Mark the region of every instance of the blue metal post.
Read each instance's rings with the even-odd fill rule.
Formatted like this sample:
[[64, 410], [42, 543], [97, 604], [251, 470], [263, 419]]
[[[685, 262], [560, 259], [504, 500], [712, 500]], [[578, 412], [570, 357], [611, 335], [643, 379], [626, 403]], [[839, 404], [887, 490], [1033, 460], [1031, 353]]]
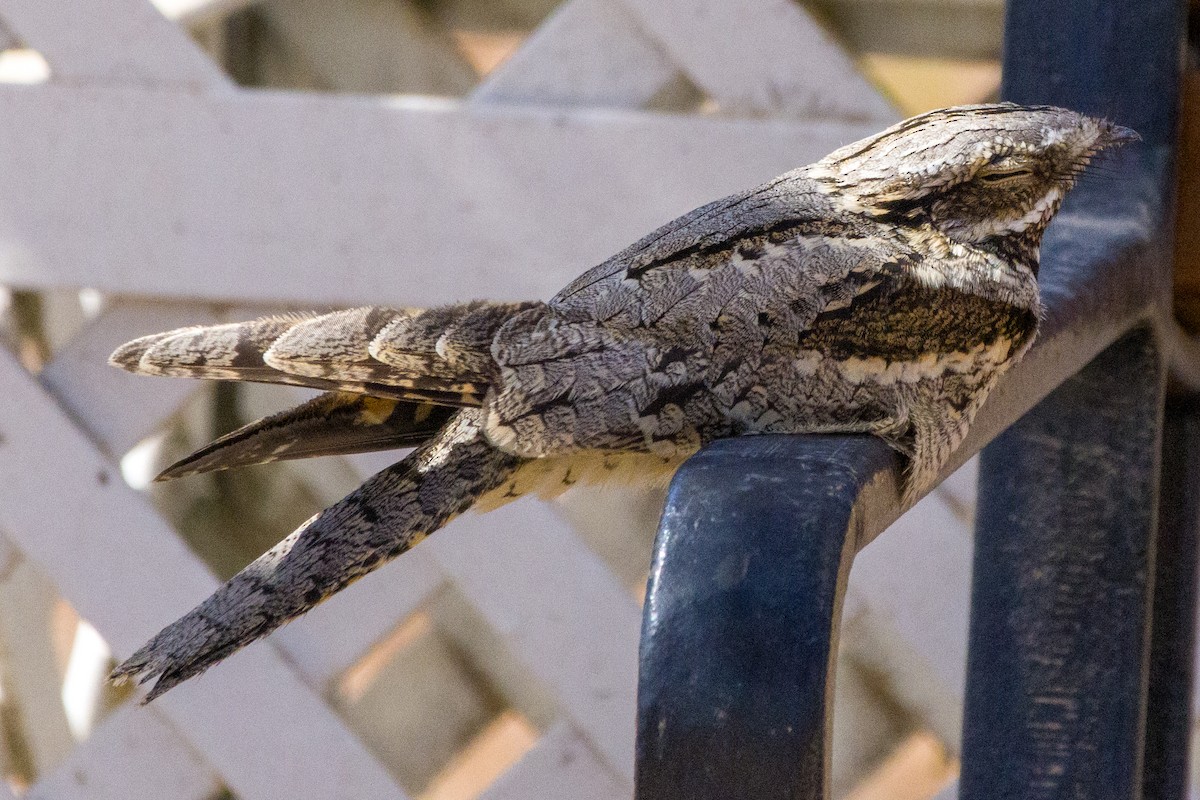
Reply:
[[1140, 795], [1152, 597], [1148, 578], [1152, 571], [1163, 365], [1149, 330], [1129, 335], [1056, 391], [984, 450], [977, 524], [961, 792], [962, 800], [1043, 800], [1075, 798], [1132, 800]]
[[[961, 786], [963, 800], [1149, 798], [1147, 768], [1157, 763], [1156, 785], [1172, 785], [1180, 762], [1147, 751], [1147, 740], [1176, 754], [1180, 733], [1162, 711], [1150, 718], [1151, 650], [1164, 367], [1153, 329], [1132, 332], [1059, 388], [985, 449], [981, 469]], [[1184, 4], [1173, 0], [1127, 3], [1114, 0], [1010, 0], [1006, 38], [1004, 97], [1023, 103], [1050, 103], [1108, 116], [1143, 133], [1145, 153], [1169, 153], [1174, 143]], [[1131, 183], [1150, 176], [1158, 181], [1158, 243], [1139, 255], [1137, 268], [1165, 306], [1169, 282], [1168, 218], [1161, 212], [1170, 208], [1170, 169], [1138, 176], [1130, 158]], [[1046, 244], [1054, 256], [1044, 263], [1043, 294], [1071, 285], [1072, 231]], [[1104, 199], [1100, 192], [1080, 192], [1095, 220], [1103, 220]], [[1159, 643], [1155, 664], [1178, 663], [1180, 648]], [[1108, 203], [1128, 202], [1136, 193], [1111, 191]], [[1181, 601], [1175, 590], [1160, 601], [1160, 610]]]
[[715, 443], [687, 462], [675, 478], [657, 538], [644, 618], [638, 704], [637, 797], [642, 800], [822, 800], [827, 797], [831, 681], [841, 596], [859, 535], [854, 505], [865, 485], [896, 466], [895, 457], [880, 440], [868, 437], [764, 437]]
[[1188, 759], [1191, 728], [1198, 566], [1200, 551], [1200, 404], [1195, 396], [1178, 398], [1168, 404], [1163, 435], [1163, 452], [1151, 646], [1143, 795], [1146, 800], [1186, 800], [1188, 796]]

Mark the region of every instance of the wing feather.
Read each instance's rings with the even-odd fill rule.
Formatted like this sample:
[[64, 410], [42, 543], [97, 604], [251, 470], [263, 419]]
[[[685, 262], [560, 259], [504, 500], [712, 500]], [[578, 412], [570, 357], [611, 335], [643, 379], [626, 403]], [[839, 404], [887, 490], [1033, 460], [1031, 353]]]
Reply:
[[449, 407], [331, 391], [298, 407], [258, 420], [222, 437], [164, 470], [156, 479], [161, 481], [190, 475], [262, 463], [327, 455], [340, 455], [418, 446], [432, 436], [458, 411]]

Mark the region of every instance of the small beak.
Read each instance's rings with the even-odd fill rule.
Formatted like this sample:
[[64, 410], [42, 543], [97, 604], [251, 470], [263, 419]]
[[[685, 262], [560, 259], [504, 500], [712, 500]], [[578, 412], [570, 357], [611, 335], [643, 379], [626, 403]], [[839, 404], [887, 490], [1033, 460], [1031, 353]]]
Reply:
[[1104, 128], [1097, 139], [1097, 148], [1102, 149], [1121, 146], [1127, 143], [1142, 141], [1142, 137], [1134, 129], [1109, 123], [1105, 123]]

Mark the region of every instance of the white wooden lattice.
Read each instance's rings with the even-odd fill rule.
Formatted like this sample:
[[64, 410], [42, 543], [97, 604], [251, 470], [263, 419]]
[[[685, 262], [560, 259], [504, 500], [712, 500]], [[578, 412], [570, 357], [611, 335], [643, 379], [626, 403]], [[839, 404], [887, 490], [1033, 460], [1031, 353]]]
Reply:
[[[114, 345], [143, 333], [219, 319], [213, 304], [427, 305], [472, 297], [540, 298], [649, 228], [706, 200], [770, 177], [876, 129], [896, 115], [855, 70], [850, 58], [796, 5], [786, 0], [568, 0], [466, 99], [349, 96], [238, 90], [186, 35], [146, 0], [0, 0], [0, 28], [47, 59], [52, 78], [35, 86], [0, 85], [0, 283], [25, 288], [90, 287], [104, 292], [108, 305], [36, 378], [0, 351], [0, 526], [12, 565], [33, 564], [121, 656], [215, 589], [216, 581], [141, 493], [126, 486], [114, 462], [198, 390], [189, 382], [137, 380], [103, 365]], [[203, 800], [227, 785], [240, 798], [402, 798], [406, 793], [339, 716], [333, 685], [408, 616], [441, 603], [468, 607], [472, 630], [455, 634], [462, 647], [489, 651], [478, 664], [489, 682], [538, 724], [538, 742], [482, 796], [489, 798], [615, 798], [631, 794], [638, 607], [628, 590], [550, 507], [526, 502], [483, 517], [469, 517], [277, 634], [143, 709], [122, 706], [29, 791], [29, 798], [166, 797]], [[875, 614], [921, 652], [951, 651], [934, 674], [953, 690], [957, 641], [928, 643], [928, 626], [912, 616], [917, 591], [856, 589], [846, 615]], [[724, 114], [661, 115], [639, 110], [681, 77], [701, 90]], [[961, 519], [937, 506], [946, 562], [912, 569], [962, 574], [967, 547]], [[162, 6], [200, 20], [238, 4], [163, 0]], [[351, 460], [363, 475], [380, 466], [378, 456]], [[929, 722], [953, 740], [953, 701], [946, 720]]]

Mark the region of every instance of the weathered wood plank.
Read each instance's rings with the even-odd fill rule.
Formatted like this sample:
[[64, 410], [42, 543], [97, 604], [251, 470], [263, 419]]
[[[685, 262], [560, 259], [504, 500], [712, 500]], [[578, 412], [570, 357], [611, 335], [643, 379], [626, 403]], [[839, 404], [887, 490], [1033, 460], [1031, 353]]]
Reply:
[[[0, 351], [0, 377], [11, 414], [0, 421], [0, 524], [13, 542], [51, 578], [66, 598], [96, 627], [119, 655], [127, 655], [150, 634], [217, 588], [213, 578], [139, 494], [125, 486], [108, 460], [101, 456], [8, 354]], [[404, 797], [402, 792], [270, 645], [243, 651], [204, 678], [180, 687], [159, 700], [158, 706], [243, 798], [299, 798]], [[152, 587], [146, 581], [157, 575], [161, 580]]]
[[67, 720], [61, 696], [62, 671], [54, 645], [53, 630], [59, 598], [44, 574], [27, 560], [18, 555], [7, 559], [0, 581], [0, 647], [6, 672], [6, 683], [13, 696], [5, 699], [16, 707], [22, 720], [22, 730], [35, 768], [42, 773], [52, 768], [70, 753], [75, 744]]
[[166, 17], [181, 24], [192, 26], [216, 22], [228, 15], [255, 4], [255, 0], [153, 0], [154, 6]]
[[34, 0], [4, 0], [0, 5], [0, 17], [24, 43], [43, 54], [51, 68], [52, 81], [63, 83], [87, 83], [211, 89], [228, 85], [228, 81], [216, 65], [189, 39], [184, 31], [168, 20], [147, 0], [75, 0], [69, 3]]
[[902, 636], [930, 661], [935, 673], [954, 696], [961, 697], [965, 686], [965, 664], [971, 576], [972, 526], [958, 518], [936, 494], [931, 494], [889, 528], [888, 535], [875, 540], [856, 557], [851, 575], [851, 592], [890, 619]]
[[374, 644], [394, 629], [398, 622], [417, 609], [445, 580], [443, 572], [422, 549], [411, 553], [356, 583], [352, 591], [341, 592], [301, 618], [280, 630], [274, 637], [286, 650], [298, 669], [313, 688], [323, 689]]
[[[0, 781], [0, 800], [18, 800], [17, 796], [10, 787], [6, 781]], [[27, 793], [24, 797], [30, 797]]]
[[8, 187], [0, 196], [0, 281], [19, 286], [90, 285], [109, 292], [235, 299], [251, 302], [286, 300], [350, 305], [365, 302], [426, 305], [478, 296], [509, 298], [549, 296], [576, 274], [675, 214], [818, 157], [876, 127], [829, 122], [689, 118], [643, 113], [491, 109], [416, 98], [377, 100], [267, 92], [205, 96], [124, 89], [0, 86], [0, 168]]
[[340, 91], [394, 93], [398, 92], [461, 95], [476, 83], [476, 74], [457, 52], [448, 34], [429, 19], [429, 15], [413, 4], [382, 0], [343, 0], [333, 14], [324, 0], [292, 0], [286, 3], [264, 4], [261, 10], [274, 35], [282, 39], [287, 52], [298, 54], [305, 67], [325, 88]]
[[164, 417], [180, 407], [203, 386], [201, 382], [183, 379], [163, 380], [132, 376], [109, 365], [106, 359], [118, 345], [140, 336], [190, 325], [214, 324], [220, 321], [210, 309], [201, 306], [117, 300], [69, 342], [43, 370], [39, 377], [43, 384], [111, 455], [120, 456], [158, 427]]
[[221, 789], [221, 782], [200, 756], [183, 741], [156, 707], [144, 709], [129, 704], [111, 713], [86, 742], [79, 745], [61, 765], [28, 791], [26, 800], [127, 800], [131, 798], [170, 798], [174, 800], [208, 800]]
[[640, 611], [635, 602], [602, 563], [567, 528], [547, 504], [525, 500], [484, 515], [466, 514], [424, 545], [529, 672], [520, 679], [528, 683], [530, 677], [552, 691], [556, 703], [587, 739], [614, 773], [632, 784], [634, 723]]
[[973, 59], [999, 59], [1004, 24], [1005, 0], [810, 0], [809, 6], [832, 24], [840, 37], [856, 52], [887, 53], [910, 56]]
[[693, 0], [619, 0], [658, 40], [696, 84], [708, 93], [724, 112], [837, 117], [862, 120], [889, 121], [898, 118], [895, 110], [858, 72], [848, 54], [800, 5], [790, 0], [725, 0], [719, 3], [696, 4]]
[[629, 797], [632, 792], [632, 786], [618, 778], [597, 758], [584, 737], [568, 725], [558, 724], [547, 731], [529, 753], [483, 793], [480, 800], [528, 800], [533, 797], [542, 800], [616, 800]]
[[21, 42], [0, 16], [0, 51], [18, 47], [20, 46]]
[[661, 47], [645, 34], [624, 8], [610, 0], [568, 0], [547, 19], [510, 58], [500, 65], [472, 94], [472, 100], [493, 103], [525, 103], [542, 105], [642, 107], [676, 78], [679, 71]]

